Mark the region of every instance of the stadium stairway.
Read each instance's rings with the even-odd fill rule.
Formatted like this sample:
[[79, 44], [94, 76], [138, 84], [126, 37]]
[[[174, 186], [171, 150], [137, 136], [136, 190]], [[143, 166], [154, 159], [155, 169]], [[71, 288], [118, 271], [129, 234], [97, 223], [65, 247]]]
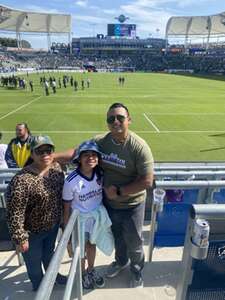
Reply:
[[[139, 300], [175, 300], [176, 294], [176, 286], [181, 270], [181, 263], [183, 247], [169, 248], [162, 248], [154, 249], [153, 256], [153, 261], [150, 263], [147, 262], [149, 237], [149, 223], [146, 222], [143, 229], [144, 243], [144, 247], [146, 255], [146, 261], [143, 274], [144, 280], [144, 288], [129, 288], [129, 277], [130, 273], [129, 268], [122, 271], [115, 279], [106, 279], [106, 284], [104, 288], [84, 291], [83, 299], [88, 300], [115, 300], [120, 299]], [[35, 294], [31, 290], [31, 284], [27, 278], [26, 271], [24, 266], [18, 267], [17, 256], [12, 257], [14, 251], [4, 251], [0, 253], [0, 300], [26, 300], [34, 299]], [[104, 274], [108, 265], [112, 262], [114, 256], [106, 257], [97, 250], [96, 266], [99, 271]], [[63, 292], [64, 288], [61, 286], [55, 286], [51, 298], [53, 300], [61, 300], [63, 297]], [[61, 265], [60, 272], [63, 274], [67, 274], [70, 266], [70, 260], [66, 254]]]

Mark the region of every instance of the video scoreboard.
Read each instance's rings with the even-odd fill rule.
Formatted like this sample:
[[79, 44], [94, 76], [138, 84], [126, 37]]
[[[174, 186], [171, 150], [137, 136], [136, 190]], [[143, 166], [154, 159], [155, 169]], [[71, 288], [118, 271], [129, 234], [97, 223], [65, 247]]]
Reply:
[[108, 24], [107, 31], [108, 36], [123, 37], [130, 37], [135, 38], [136, 36], [136, 24]]

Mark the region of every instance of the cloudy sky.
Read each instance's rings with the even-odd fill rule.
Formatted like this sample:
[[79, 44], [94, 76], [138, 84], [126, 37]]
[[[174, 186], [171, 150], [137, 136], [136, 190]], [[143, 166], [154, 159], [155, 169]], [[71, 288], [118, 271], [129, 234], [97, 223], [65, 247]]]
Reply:
[[[15, 0], [2, 0], [1, 4], [17, 9], [29, 11], [36, 11], [54, 13], [66, 13], [72, 15], [73, 22], [72, 29], [74, 37], [85, 36], [92, 36], [98, 33], [107, 34], [107, 23], [112, 23], [116, 22], [115, 17], [123, 14], [129, 18], [129, 22], [137, 24], [137, 35], [143, 38], [150, 37], [164, 37], [166, 22], [172, 16], [205, 15], [216, 14], [225, 11], [225, 4], [224, 0], [107, 0], [53, 0], [49, 1], [37, 0], [25, 0], [21, 1]], [[46, 47], [46, 42], [45, 38], [26, 36], [24, 34], [23, 38], [31, 42], [33, 47]], [[53, 37], [51, 41], [58, 41], [58, 37]]]

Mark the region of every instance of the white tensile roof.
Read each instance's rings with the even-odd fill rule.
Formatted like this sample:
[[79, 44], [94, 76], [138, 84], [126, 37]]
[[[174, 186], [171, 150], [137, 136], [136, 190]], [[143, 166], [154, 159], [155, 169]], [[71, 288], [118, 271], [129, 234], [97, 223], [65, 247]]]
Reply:
[[46, 13], [30, 12], [12, 9], [8, 7], [0, 5], [0, 30], [12, 31], [17, 32], [23, 32], [46, 33], [71, 33], [71, 15], [61, 14], [50, 14]]
[[206, 16], [199, 16], [177, 17], [172, 17], [168, 20], [166, 28], [166, 35], [220, 35], [225, 34], [225, 12], [216, 15]]

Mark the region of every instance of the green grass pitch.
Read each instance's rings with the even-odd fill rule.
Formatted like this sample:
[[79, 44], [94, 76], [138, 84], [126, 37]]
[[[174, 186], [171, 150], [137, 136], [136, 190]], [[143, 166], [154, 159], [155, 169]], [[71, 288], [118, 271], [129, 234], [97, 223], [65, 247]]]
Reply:
[[[88, 139], [101, 132], [107, 131], [106, 112], [109, 106], [115, 102], [122, 102], [129, 107], [132, 120], [130, 128], [147, 141], [151, 148], [156, 161], [223, 161], [225, 157], [225, 82], [220, 80], [173, 75], [144, 73], [123, 73], [119, 74], [113, 73], [72, 73], [79, 83], [79, 89], [76, 93], [69, 83], [67, 88], [57, 89], [57, 93], [46, 97], [43, 89], [39, 83], [39, 78], [43, 73], [25, 76], [27, 82], [32, 78], [34, 85], [34, 93], [30, 92], [29, 87], [26, 91], [0, 88], [0, 129], [3, 133], [3, 142], [7, 143], [14, 135], [15, 124], [21, 122], [27, 122], [33, 134], [49, 134], [56, 144], [56, 149], [60, 151], [73, 147], [82, 141]], [[80, 89], [81, 78], [85, 79], [91, 78], [91, 88]], [[121, 75], [125, 77], [125, 85], [122, 87], [118, 85], [118, 77]], [[66, 73], [54, 73], [56, 79]], [[46, 77], [53, 73], [47, 73]]]

